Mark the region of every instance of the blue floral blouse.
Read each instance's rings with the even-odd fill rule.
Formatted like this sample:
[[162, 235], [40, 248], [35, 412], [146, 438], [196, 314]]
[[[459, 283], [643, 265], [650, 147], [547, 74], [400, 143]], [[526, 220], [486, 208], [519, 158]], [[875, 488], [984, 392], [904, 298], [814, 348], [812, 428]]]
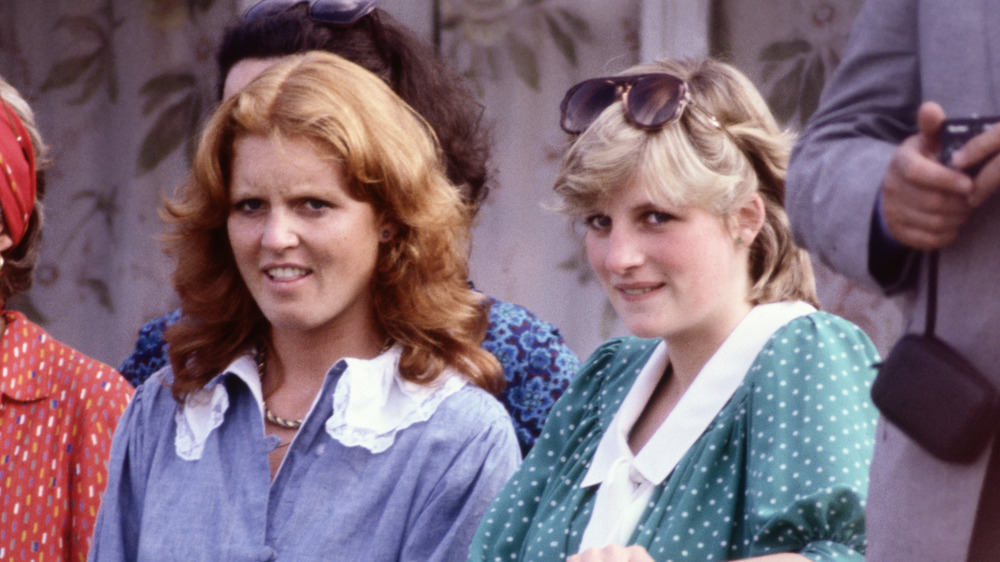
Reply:
[[[510, 414], [522, 454], [527, 454], [538, 436], [553, 404], [566, 389], [580, 366], [580, 361], [576, 354], [567, 347], [558, 329], [523, 307], [488, 296], [491, 305], [488, 328], [482, 347], [496, 356], [503, 368], [508, 383], [499, 398]], [[141, 328], [134, 350], [119, 367], [119, 371], [136, 387], [168, 363], [163, 335], [166, 328], [180, 318], [181, 310], [177, 310], [152, 320]]]

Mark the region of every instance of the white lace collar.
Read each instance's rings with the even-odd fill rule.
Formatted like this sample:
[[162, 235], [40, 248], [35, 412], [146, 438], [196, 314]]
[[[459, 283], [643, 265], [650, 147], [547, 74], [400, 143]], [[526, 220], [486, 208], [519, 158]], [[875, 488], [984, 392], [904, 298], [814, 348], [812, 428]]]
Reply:
[[[450, 369], [441, 374], [431, 386], [404, 381], [398, 374], [398, 362], [403, 348], [397, 344], [383, 354], [369, 360], [349, 358], [337, 363], [331, 371], [344, 363], [343, 372], [337, 383], [325, 427], [326, 433], [346, 446], [361, 446], [375, 454], [384, 451], [392, 445], [398, 432], [412, 425], [429, 419], [443, 401], [468, 383], [464, 377]], [[188, 397], [175, 413], [176, 424], [175, 449], [178, 456], [186, 460], [199, 460], [208, 437], [222, 423], [229, 404], [229, 397], [221, 381], [224, 375], [219, 375], [199, 391]], [[264, 406], [260, 381], [252, 354], [247, 353], [230, 364], [224, 372], [237, 376], [250, 388], [258, 404], [263, 421]], [[322, 411], [322, 404], [314, 403], [306, 419]]]
[[332, 414], [326, 423], [326, 432], [333, 438], [347, 446], [361, 446], [376, 454], [383, 451], [393, 444], [396, 433], [416, 423], [428, 420], [444, 400], [467, 384], [466, 379], [453, 370], [445, 370], [431, 386], [409, 382], [399, 376], [398, 363], [402, 348], [397, 344], [387, 352], [370, 361], [346, 358], [347, 366], [334, 392]]

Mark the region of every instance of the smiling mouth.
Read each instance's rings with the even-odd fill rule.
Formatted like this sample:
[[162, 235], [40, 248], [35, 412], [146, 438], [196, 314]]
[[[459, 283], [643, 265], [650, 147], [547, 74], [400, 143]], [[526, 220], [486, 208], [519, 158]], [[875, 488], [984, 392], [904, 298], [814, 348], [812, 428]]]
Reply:
[[645, 294], [652, 291], [655, 288], [649, 287], [650, 288], [632, 289], [620, 289], [621, 292], [626, 295], [635, 296]]
[[631, 283], [629, 284], [623, 284], [615, 287], [618, 292], [625, 297], [640, 297], [656, 291], [663, 287], [662, 283], [639, 284], [635, 283]]
[[266, 270], [265, 272], [272, 280], [285, 280], [297, 278], [305, 275], [309, 272], [304, 269], [293, 267], [281, 267], [279, 268], [274, 268]]

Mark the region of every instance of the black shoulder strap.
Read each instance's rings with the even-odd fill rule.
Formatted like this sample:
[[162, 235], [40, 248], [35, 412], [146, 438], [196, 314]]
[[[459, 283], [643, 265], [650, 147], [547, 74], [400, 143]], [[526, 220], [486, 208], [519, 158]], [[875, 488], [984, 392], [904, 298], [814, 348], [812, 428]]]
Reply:
[[925, 334], [929, 337], [933, 337], [935, 332], [937, 301], [937, 289], [939, 252], [936, 249], [927, 255], [928, 259], [928, 273], [927, 306], [925, 328]]

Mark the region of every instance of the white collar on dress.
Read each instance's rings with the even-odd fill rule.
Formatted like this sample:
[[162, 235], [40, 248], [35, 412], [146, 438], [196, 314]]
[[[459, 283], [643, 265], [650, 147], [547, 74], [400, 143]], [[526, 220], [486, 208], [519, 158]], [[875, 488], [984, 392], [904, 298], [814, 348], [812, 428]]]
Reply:
[[[431, 386], [404, 381], [398, 374], [398, 362], [403, 348], [398, 344], [373, 359], [346, 358], [344, 370], [334, 390], [330, 415], [325, 424], [326, 434], [347, 446], [361, 446], [374, 453], [382, 452], [391, 446], [397, 433], [413, 424], [428, 420], [444, 400], [467, 384], [467, 380], [450, 368], [439, 376]], [[186, 460], [200, 459], [206, 441], [211, 432], [221, 425], [229, 405], [229, 398], [222, 380], [227, 373], [238, 377], [249, 387], [259, 407], [263, 421], [264, 409], [260, 379], [252, 353], [246, 353], [231, 363], [222, 374], [214, 378], [202, 389], [190, 395], [175, 413], [176, 426], [175, 449], [178, 456]], [[314, 402], [307, 418], [318, 408]]]
[[[738, 325], [704, 366], [672, 411], [639, 453], [632, 458], [632, 467], [645, 479], [655, 485], [662, 483], [689, 449], [703, 433], [740, 385], [753, 362], [773, 333], [795, 318], [814, 312], [815, 308], [805, 302], [781, 302], [755, 306]], [[589, 487], [603, 482], [616, 461], [624, 456], [633, 457], [627, 442], [627, 437], [665, 369], [668, 355], [665, 342], [660, 342], [638, 376], [614, 417], [606, 433], [602, 437], [581, 487]]]

